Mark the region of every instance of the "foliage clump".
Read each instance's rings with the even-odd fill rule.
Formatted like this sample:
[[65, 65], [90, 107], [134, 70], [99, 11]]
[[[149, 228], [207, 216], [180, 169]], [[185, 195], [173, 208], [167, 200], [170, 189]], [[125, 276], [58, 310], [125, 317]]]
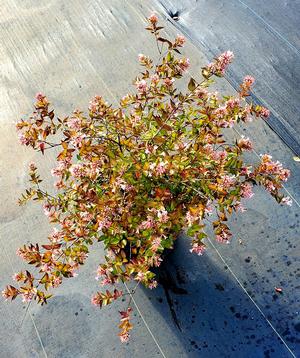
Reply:
[[[232, 236], [226, 220], [233, 212], [245, 210], [241, 202], [243, 198], [252, 198], [252, 185], [261, 185], [281, 204], [292, 204], [279, 192], [290, 173], [266, 154], [261, 156], [260, 164], [245, 163], [242, 156], [244, 151], [252, 151], [252, 142], [247, 138], [242, 137], [234, 143], [228, 143], [224, 138], [223, 129], [231, 127], [240, 122], [250, 122], [254, 117], [266, 119], [270, 113], [267, 109], [246, 101], [254, 81], [251, 76], [245, 76], [236, 97], [219, 95], [209, 91], [214, 76], [222, 77], [233, 58], [233, 53], [228, 50], [202, 69], [202, 82], [190, 77], [187, 90], [183, 93], [177, 89], [179, 80], [186, 74], [190, 64], [189, 59], [181, 56], [180, 51], [185, 42], [184, 36], [178, 36], [172, 41], [161, 36], [161, 30], [156, 15], [150, 15], [146, 29], [154, 35], [159, 52], [157, 65], [149, 56], [139, 54], [139, 62], [144, 68], [134, 82], [136, 89], [135, 93], [125, 95], [116, 109], [100, 96], [95, 96], [90, 103], [87, 114], [78, 110], [63, 119], [56, 116], [46, 96], [40, 93], [36, 95], [35, 109], [30, 119], [18, 121], [17, 126], [21, 143], [43, 153], [50, 148], [58, 147], [57, 166], [51, 170], [55, 178], [56, 195], [42, 189], [42, 180], [34, 163], [29, 164], [30, 186], [20, 200], [20, 205], [32, 199], [43, 203], [43, 209], [51, 224], [55, 225], [47, 243], [25, 245], [17, 250], [17, 254], [28, 263], [36, 267], [39, 275], [24, 271], [15, 274], [14, 278], [19, 284], [18, 288], [10, 285], [2, 292], [5, 298], [15, 299], [19, 294], [25, 303], [34, 300], [44, 305], [51, 295], [48, 290], [59, 286], [64, 278], [74, 277], [79, 267], [85, 263], [92, 245], [103, 241], [106, 251], [105, 262], [101, 263], [97, 269], [96, 279], [100, 281], [100, 286], [111, 285], [114, 289], [96, 292], [91, 303], [100, 307], [107, 305], [124, 295], [114, 284], [134, 280], [150, 288], [156, 287], [155, 275], [150, 268], [160, 266], [163, 250], [171, 248], [181, 230], [186, 229], [191, 241], [191, 252], [202, 255], [205, 250], [205, 218], [215, 212], [216, 220], [212, 222], [216, 240], [227, 244]], [[131, 307], [121, 312], [120, 337], [123, 342], [129, 339]]]

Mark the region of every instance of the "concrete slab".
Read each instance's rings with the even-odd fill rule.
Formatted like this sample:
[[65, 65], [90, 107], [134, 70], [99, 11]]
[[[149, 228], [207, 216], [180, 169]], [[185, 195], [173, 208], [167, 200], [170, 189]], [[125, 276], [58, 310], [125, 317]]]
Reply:
[[[257, 80], [256, 86], [252, 96], [254, 100], [267, 106], [273, 112], [268, 123], [271, 127], [294, 151], [299, 156], [300, 152], [300, 128], [298, 124], [299, 115], [298, 104], [300, 96], [299, 84], [300, 54], [298, 41], [293, 40], [299, 36], [300, 27], [298, 22], [300, 8], [299, 3], [288, 1], [279, 3], [261, 2], [234, 0], [225, 1], [213, 0], [178, 0], [174, 1], [166, 0], [157, 0], [166, 16], [171, 19], [173, 14], [178, 13], [178, 20], [173, 22], [177, 29], [184, 32], [201, 49], [206, 53], [215, 56], [228, 49], [235, 53], [236, 60], [228, 72], [227, 78], [237, 90], [245, 73], [251, 73]], [[291, 19], [291, 23], [287, 26], [289, 19]]]
[[[291, 209], [278, 207], [266, 194], [258, 190], [246, 213], [232, 220], [235, 238], [230, 246], [222, 246], [210, 242], [211, 249], [204, 258], [195, 257], [188, 252], [188, 241], [183, 238], [179, 240], [177, 249], [168, 260], [162, 275], [167, 275], [167, 287], [163, 280], [160, 289], [152, 291], [137, 289], [135, 299], [144, 319], [136, 313], [134, 321], [136, 327], [129, 345], [120, 345], [117, 335], [118, 309], [123, 309], [124, 303], [99, 311], [90, 305], [90, 295], [97, 290], [94, 272], [103, 255], [101, 247], [94, 250], [87, 264], [76, 279], [67, 280], [46, 307], [32, 306], [21, 327], [24, 311], [23, 304], [1, 304], [1, 357], [149, 357], [159, 356], [174, 357], [288, 357], [292, 355], [279, 337], [299, 356], [299, 275], [299, 204], [300, 200], [299, 163], [292, 161], [293, 153], [264, 122], [257, 122], [245, 128], [238, 128], [239, 133], [244, 133], [254, 141], [258, 153], [269, 152], [292, 170], [293, 175], [286, 188], [296, 201]], [[162, 11], [157, 2], [98, 0], [61, 2], [57, 0], [35, 2], [28, 0], [21, 2], [15, 1], [3, 1], [0, 17], [1, 95], [0, 99], [1, 157], [1, 178], [0, 241], [1, 245], [0, 278], [1, 287], [10, 280], [11, 274], [22, 267], [22, 263], [15, 255], [16, 248], [26, 241], [41, 242], [50, 230], [39, 206], [32, 204], [24, 208], [16, 207], [15, 201], [26, 185], [26, 167], [33, 159], [39, 164], [42, 176], [47, 177], [54, 163], [48, 154], [44, 159], [18, 145], [14, 128], [14, 121], [29, 111], [35, 91], [44, 91], [62, 116], [76, 107], [86, 108], [89, 100], [95, 94], [100, 94], [115, 103], [120, 96], [129, 91], [129, 83], [138, 71], [137, 53], [155, 54], [155, 45], [144, 30], [144, 18], [153, 10]], [[199, 76], [199, 69], [211, 59], [211, 54], [190, 41], [184, 52], [191, 58], [193, 75]], [[179, 31], [174, 22], [167, 25], [166, 31], [172, 36]], [[234, 87], [224, 80], [219, 88], [234, 94]], [[274, 286], [283, 287], [283, 296], [274, 292]], [[264, 93], [268, 90], [257, 76]], [[228, 137], [239, 136], [237, 132], [231, 132]], [[239, 244], [237, 238], [242, 238], [243, 244]]]

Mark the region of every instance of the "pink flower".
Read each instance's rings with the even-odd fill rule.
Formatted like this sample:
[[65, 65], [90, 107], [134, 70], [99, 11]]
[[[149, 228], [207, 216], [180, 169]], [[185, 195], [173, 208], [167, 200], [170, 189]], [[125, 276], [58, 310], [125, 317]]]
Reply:
[[153, 281], [149, 283], [148, 288], [152, 289], [157, 287], [158, 284], [157, 281], [153, 280]]
[[162, 261], [162, 258], [160, 256], [156, 255], [155, 254], [152, 258], [153, 266], [158, 267], [159, 267]]
[[190, 226], [196, 221], [198, 220], [198, 216], [196, 216], [190, 213], [192, 212], [188, 211], [186, 214], [185, 218], [187, 222], [187, 225]]
[[106, 269], [102, 268], [104, 267], [99, 266], [97, 270], [95, 279], [98, 280], [99, 280], [100, 277], [106, 275]]
[[250, 151], [254, 148], [253, 147], [252, 143], [249, 138], [245, 138], [243, 135], [242, 137], [237, 143], [238, 147], [240, 147], [242, 149]]
[[219, 69], [222, 74], [223, 74], [228, 66], [232, 61], [234, 57], [234, 56], [233, 52], [229, 51], [225, 51], [227, 52], [222, 53], [217, 59]]
[[18, 136], [18, 138], [21, 144], [24, 145], [28, 145], [30, 141], [30, 140], [26, 138], [26, 137], [23, 133], [19, 133]]
[[43, 93], [39, 92], [37, 93], [36, 93], [35, 97], [38, 101], [42, 101], [45, 97], [45, 95]]
[[237, 98], [230, 98], [225, 104], [226, 108], [229, 109], [234, 109], [239, 106], [240, 102], [241, 101]]
[[271, 160], [272, 158], [270, 155], [264, 154], [261, 159], [261, 164], [259, 168], [259, 172], [269, 174], [276, 175], [278, 176], [280, 180], [286, 181], [290, 175], [290, 171], [287, 169], [283, 168], [282, 164], [278, 161], [275, 162]]
[[78, 273], [73, 270], [71, 271], [70, 272], [70, 277], [77, 277], [78, 275]]
[[57, 243], [60, 239], [62, 235], [62, 233], [58, 231], [58, 229], [57, 228], [53, 228], [53, 232], [50, 234], [49, 239], [52, 243]]
[[54, 187], [58, 190], [64, 187], [65, 186], [63, 181], [59, 180], [61, 181], [58, 181], [54, 183]]
[[78, 148], [81, 148], [82, 146], [82, 142], [86, 136], [87, 135], [83, 134], [72, 138], [71, 143], [73, 145]]
[[140, 272], [137, 273], [135, 279], [136, 280], [141, 282], [142, 281], [145, 279], [145, 273], [144, 273], [140, 271]]
[[52, 268], [52, 265], [48, 263], [41, 266], [41, 271], [44, 272], [51, 272]]
[[234, 57], [234, 56], [233, 52], [229, 51], [225, 51], [227, 52], [222, 53], [219, 57], [215, 59], [215, 62], [209, 64], [203, 69], [206, 70], [210, 75], [214, 74], [219, 76], [223, 76], [228, 66], [232, 61]]
[[208, 93], [208, 91], [204, 88], [198, 87], [195, 91], [196, 96], [201, 99], [203, 99], [207, 97]]
[[182, 58], [184, 59], [180, 59], [178, 63], [179, 66], [182, 72], [186, 72], [190, 66], [190, 60], [187, 58]]
[[164, 81], [164, 82], [167, 87], [171, 87], [175, 80], [172, 78], [166, 78]]
[[100, 283], [101, 287], [102, 286], [108, 285], [112, 283], [112, 280], [109, 278], [107, 277], [103, 279]]
[[229, 239], [228, 241], [225, 237], [224, 239], [224, 236], [220, 235], [216, 235], [216, 241], [222, 243], [227, 243], [228, 245], [229, 241]]
[[175, 40], [175, 45], [179, 46], [180, 47], [181, 47], [185, 44], [186, 40], [184, 36], [180, 35], [177, 35], [176, 39]]
[[85, 173], [84, 174], [84, 169], [82, 165], [80, 164], [73, 164], [70, 168], [69, 170], [72, 176], [76, 178], [78, 178], [83, 177]]
[[217, 241], [221, 243], [229, 244], [230, 243], [230, 239], [232, 235], [231, 233], [225, 230], [222, 230], [220, 234], [216, 235], [216, 241]]
[[241, 185], [241, 196], [244, 198], [249, 198], [253, 197], [254, 193], [252, 191], [252, 185], [249, 183], [247, 182]]
[[211, 153], [212, 159], [216, 161], [222, 161], [226, 158], [228, 154], [226, 150], [222, 150], [224, 151], [215, 151]]
[[152, 249], [155, 253], [160, 247], [161, 249], [161, 238], [159, 237], [155, 237], [152, 242], [151, 251]]
[[139, 62], [144, 63], [147, 58], [144, 54], [139, 54], [138, 56]]
[[243, 111], [241, 113], [241, 119], [245, 122], [252, 122], [253, 120], [253, 118], [251, 116], [251, 107], [247, 104], [246, 104]]
[[32, 162], [29, 164], [29, 168], [31, 171], [35, 171], [37, 168], [34, 162]]
[[23, 293], [22, 296], [22, 302], [26, 303], [30, 302], [33, 298], [33, 293], [31, 292], [25, 292], [27, 293]]
[[74, 130], [79, 130], [81, 127], [81, 119], [77, 117], [72, 117], [68, 119], [67, 124], [68, 127]]
[[248, 75], [244, 77], [243, 84], [248, 88], [252, 86], [255, 81], [254, 77], [253, 77], [249, 75]]
[[165, 209], [161, 209], [157, 211], [157, 213], [158, 221], [164, 223], [168, 221], [168, 213]]
[[147, 82], [145, 80], [141, 80], [136, 82], [136, 86], [137, 90], [141, 93], [145, 93], [147, 89]]
[[211, 215], [213, 211], [213, 207], [209, 204], [209, 202], [205, 205], [207, 205], [204, 210], [205, 214], [210, 215]]
[[266, 108], [262, 107], [261, 111], [260, 112], [260, 116], [264, 118], [265, 119], [267, 119], [269, 117], [270, 113], [270, 111]]
[[128, 332], [124, 332], [126, 333], [123, 333], [119, 335], [121, 343], [127, 343], [129, 340], [130, 336]]
[[158, 175], [162, 175], [162, 174], [166, 173], [167, 170], [166, 165], [169, 163], [165, 162], [159, 162], [156, 167], [155, 169], [155, 173]]
[[235, 184], [236, 180], [235, 176], [223, 175], [225, 176], [221, 179], [223, 180], [222, 185], [223, 188], [227, 189], [233, 185]]
[[159, 79], [160, 79], [158, 75], [157, 74], [153, 74], [155, 75], [151, 76], [151, 82], [155, 85], [157, 85], [159, 83]]
[[271, 180], [266, 180], [266, 182], [264, 184], [265, 187], [268, 192], [271, 192], [275, 190], [276, 188], [274, 184]]
[[52, 216], [51, 215], [51, 211], [52, 207], [49, 203], [45, 203], [44, 205], [43, 203], [43, 208], [44, 214], [48, 217]]
[[96, 306], [100, 306], [102, 303], [102, 299], [100, 295], [98, 294], [94, 294], [96, 295], [92, 296], [91, 301], [92, 304]]
[[98, 231], [100, 231], [104, 228], [108, 228], [112, 225], [112, 221], [111, 221], [107, 218], [103, 218], [103, 219], [98, 221]]
[[202, 256], [206, 248], [204, 244], [193, 243], [192, 248], [191, 250], [190, 248], [190, 252], [193, 253], [195, 253], [200, 256], [201, 254]]
[[218, 108], [214, 111], [214, 113], [218, 118], [222, 118], [226, 116], [227, 114], [227, 110], [226, 106], [222, 106]]
[[280, 173], [279, 174], [280, 179], [284, 181], [287, 181], [290, 175], [290, 170], [288, 169], [281, 169]]
[[6, 302], [9, 298], [11, 298], [11, 295], [9, 291], [7, 290], [9, 289], [4, 289], [1, 293], [3, 298], [4, 298]]
[[251, 168], [252, 170], [251, 166], [246, 166], [248, 167], [242, 167], [241, 170], [241, 175], [247, 176], [247, 175], [251, 174]]
[[24, 277], [23, 272], [18, 272], [20, 273], [15, 273], [12, 278], [13, 278], [13, 280], [18, 282], [22, 280]]
[[293, 201], [292, 200], [290, 197], [284, 197], [283, 199], [282, 197], [281, 204], [282, 204], [290, 206], [292, 206]]
[[62, 175], [63, 171], [65, 168], [64, 164], [61, 161], [56, 168], [51, 169], [51, 175], [54, 176], [58, 177]]
[[154, 13], [153, 13], [148, 17], [148, 21], [149, 20], [151, 24], [155, 25], [158, 21], [158, 18], [156, 14]]
[[148, 219], [144, 221], [139, 225], [139, 229], [143, 230], [152, 228], [154, 225], [154, 221], [152, 217], [148, 216], [147, 218]]
[[55, 288], [57, 288], [62, 282], [62, 281], [61, 277], [55, 277], [52, 282], [52, 286]]

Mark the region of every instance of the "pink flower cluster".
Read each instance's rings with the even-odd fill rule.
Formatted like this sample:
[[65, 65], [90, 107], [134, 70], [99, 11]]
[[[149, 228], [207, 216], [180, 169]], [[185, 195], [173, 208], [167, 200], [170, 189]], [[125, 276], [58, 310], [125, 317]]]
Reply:
[[221, 232], [216, 235], [216, 241], [220, 242], [221, 243], [229, 244], [230, 240], [232, 236], [232, 235], [229, 230], [225, 227], [223, 227], [221, 231]]
[[155, 224], [153, 217], [149, 216], [148, 215], [147, 220], [145, 220], [139, 225], [138, 230], [138, 231], [141, 230], [145, 230], [153, 228]]
[[293, 201], [292, 200], [289, 196], [287, 197], [282, 198], [281, 203], [282, 204], [290, 206], [292, 206]]
[[211, 63], [205, 68], [209, 73], [211, 75], [213, 74], [218, 75], [220, 76], [225, 74], [225, 71], [230, 63], [231, 63], [234, 57], [234, 56], [233, 52], [229, 51], [225, 51], [227, 52], [222, 53], [219, 57], [215, 59], [215, 61]]
[[171, 87], [173, 84], [175, 80], [172, 78], [173, 79], [169, 78], [166, 78], [164, 81], [164, 82], [167, 87]]
[[139, 93], [140, 92], [142, 94], [144, 94], [147, 90], [147, 82], [144, 80], [139, 80], [135, 82], [136, 86], [136, 87]]
[[243, 198], [248, 198], [246, 199], [253, 197], [254, 195], [253, 191], [252, 190], [252, 185], [248, 182], [241, 184], [241, 191], [240, 193]]
[[254, 83], [255, 81], [254, 77], [253, 77], [249, 75], [245, 76], [245, 77], [243, 81], [243, 83], [245, 86], [250, 88]]
[[81, 126], [81, 122], [82, 122], [80, 118], [78, 116], [74, 116], [74, 117], [69, 118], [67, 122], [67, 126], [71, 129], [76, 130], [80, 130]]
[[186, 40], [184, 36], [180, 35], [177, 35], [176, 39], [175, 40], [175, 46], [181, 47], [185, 44]]
[[183, 73], [187, 71], [190, 66], [190, 60], [187, 58], [183, 58], [178, 61], [178, 65], [180, 69], [180, 72]]
[[204, 244], [199, 244], [196, 242], [192, 244], [192, 248], [190, 250], [191, 253], [195, 253], [200, 256], [205, 252], [206, 248]]
[[222, 178], [222, 187], [225, 189], [227, 189], [234, 185], [236, 182], [236, 177], [232, 175], [231, 176], [227, 175], [224, 175]]
[[27, 145], [31, 142], [30, 141], [23, 133], [19, 133], [18, 136], [19, 141], [21, 145]]
[[154, 253], [155, 252], [159, 249], [163, 247], [161, 245], [161, 241], [162, 241], [160, 237], [157, 236], [153, 238], [152, 243], [151, 249]]
[[148, 17], [148, 21], [149, 20], [151, 24], [156, 25], [157, 21], [158, 23], [158, 18], [156, 14], [154, 13], [153, 13]]
[[85, 169], [82, 164], [73, 164], [69, 169], [71, 175], [76, 178], [80, 178], [84, 176], [85, 176], [86, 172], [85, 174]]
[[107, 217], [106, 217], [104, 218], [103, 218], [99, 220], [98, 221], [98, 231], [101, 231], [103, 229], [107, 229], [112, 225], [112, 221]]
[[283, 164], [278, 161], [274, 162], [273, 160], [272, 162], [272, 156], [265, 154], [261, 156], [261, 164], [259, 167], [259, 172], [262, 173], [276, 175], [283, 181], [287, 181], [290, 175], [290, 170], [283, 168]]
[[242, 138], [238, 140], [237, 144], [239, 148], [249, 151], [253, 150], [253, 147], [252, 143], [249, 138], [245, 138], [242, 134]]

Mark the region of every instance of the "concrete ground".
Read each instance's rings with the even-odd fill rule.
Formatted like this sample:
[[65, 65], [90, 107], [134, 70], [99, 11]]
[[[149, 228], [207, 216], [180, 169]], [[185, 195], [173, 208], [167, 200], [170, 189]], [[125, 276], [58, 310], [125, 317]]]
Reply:
[[[257, 160], [257, 154], [267, 152], [291, 169], [292, 175], [284, 191], [294, 199], [293, 207], [280, 207], [263, 191], [257, 190], [253, 200], [248, 202], [248, 211], [238, 217], [232, 217], [231, 224], [235, 238], [230, 245], [219, 245], [212, 240], [207, 243], [210, 248], [202, 258], [188, 253], [189, 240], [180, 237], [175, 251], [168, 257], [164, 270], [163, 285], [152, 291], [139, 288], [135, 295], [134, 329], [130, 343], [121, 345], [117, 336], [118, 310], [123, 309], [122, 302], [99, 311], [90, 305], [90, 295], [97, 290], [97, 283], [94, 279], [96, 267], [103, 256], [101, 246], [95, 248], [78, 277], [67, 281], [56, 291], [56, 295], [45, 308], [32, 304], [26, 315], [23, 303], [0, 302], [0, 357], [59, 357], [63, 358], [124, 357], [286, 357], [300, 357], [299, 279], [300, 275], [299, 258], [300, 254], [299, 233], [300, 171], [299, 164], [292, 159], [294, 155], [288, 147], [262, 120], [228, 134], [237, 137], [242, 133], [251, 138], [257, 149], [250, 160]], [[92, 95], [101, 94], [113, 103], [128, 91], [128, 87], [138, 70], [137, 54], [141, 52], [151, 55], [155, 54], [155, 45], [145, 30], [145, 17], [154, 9], [164, 18], [166, 11], [159, 1], [112, 0], [62, 1], [2, 0], [0, 8], [0, 43], [1, 73], [0, 100], [1, 160], [0, 259], [0, 287], [11, 281], [11, 275], [24, 266], [14, 252], [25, 242], [42, 242], [50, 230], [40, 208], [32, 203], [20, 209], [15, 202], [26, 185], [26, 169], [30, 161], [35, 160], [39, 165], [43, 176], [48, 177], [54, 162], [48, 154], [44, 158], [20, 146], [17, 142], [14, 125], [16, 120], [30, 112], [33, 96], [38, 91], [45, 92], [61, 116], [77, 107], [85, 110]], [[199, 76], [199, 68], [211, 60], [211, 53], [191, 38], [183, 52], [191, 59], [193, 76]], [[176, 35], [180, 30], [174, 20], [164, 21], [168, 35]], [[263, 76], [257, 75], [257, 85], [261, 92], [269, 96], [269, 89]], [[234, 94], [234, 87], [224, 79], [218, 88]], [[246, 67], [234, 74], [240, 79], [250, 71]], [[275, 293], [274, 286], [283, 288], [283, 294]], [[245, 61], [239, 56], [235, 62]], [[254, 55], [252, 59], [254, 68], [256, 59]], [[275, 93], [272, 100], [277, 103]], [[274, 92], [277, 84], [272, 83]]]

